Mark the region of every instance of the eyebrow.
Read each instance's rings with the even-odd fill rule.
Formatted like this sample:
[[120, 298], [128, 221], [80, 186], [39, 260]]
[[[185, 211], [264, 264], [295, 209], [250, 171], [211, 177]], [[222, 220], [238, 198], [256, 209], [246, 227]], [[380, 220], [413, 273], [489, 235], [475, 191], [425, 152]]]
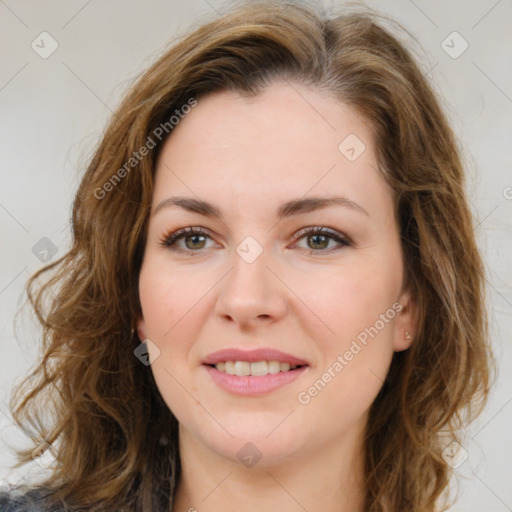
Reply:
[[[328, 197], [314, 197], [294, 199], [283, 203], [278, 209], [276, 213], [277, 219], [281, 219], [292, 216], [315, 211], [333, 206], [338, 206], [362, 213], [369, 217], [368, 211], [357, 203], [343, 196], [330, 196]], [[211, 203], [203, 200], [196, 199], [191, 197], [174, 196], [166, 199], [159, 203], [153, 211], [153, 215], [155, 215], [164, 208], [168, 208], [173, 206], [177, 206], [191, 212], [197, 213], [204, 216], [224, 220], [224, 216], [219, 208]]]

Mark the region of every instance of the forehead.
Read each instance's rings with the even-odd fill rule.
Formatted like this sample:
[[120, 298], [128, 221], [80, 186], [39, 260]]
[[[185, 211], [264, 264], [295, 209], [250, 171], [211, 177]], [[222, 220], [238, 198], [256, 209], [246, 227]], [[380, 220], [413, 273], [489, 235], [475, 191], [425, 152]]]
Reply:
[[223, 90], [199, 98], [196, 105], [176, 126], [164, 144], [157, 163], [154, 202], [161, 201], [170, 193], [195, 194], [215, 202], [229, 202], [230, 198], [246, 205], [257, 204], [260, 208], [275, 197], [276, 201], [290, 197], [339, 193], [366, 204], [385, 200], [390, 192], [378, 170], [373, 140], [368, 122], [349, 106], [316, 90], [295, 84], [274, 83], [254, 97], [243, 97], [235, 92]]

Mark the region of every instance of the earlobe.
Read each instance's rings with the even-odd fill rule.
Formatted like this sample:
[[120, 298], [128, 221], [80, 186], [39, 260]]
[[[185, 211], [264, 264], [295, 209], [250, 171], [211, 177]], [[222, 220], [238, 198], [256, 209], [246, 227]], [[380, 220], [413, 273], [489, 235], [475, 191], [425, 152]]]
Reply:
[[408, 349], [414, 341], [417, 330], [417, 304], [410, 292], [405, 292], [400, 298], [399, 303], [402, 307], [395, 320], [394, 345], [394, 351], [402, 351]]
[[142, 316], [140, 316], [136, 318], [135, 326], [139, 340], [144, 340], [147, 338], [146, 333], [146, 329], [145, 322]]

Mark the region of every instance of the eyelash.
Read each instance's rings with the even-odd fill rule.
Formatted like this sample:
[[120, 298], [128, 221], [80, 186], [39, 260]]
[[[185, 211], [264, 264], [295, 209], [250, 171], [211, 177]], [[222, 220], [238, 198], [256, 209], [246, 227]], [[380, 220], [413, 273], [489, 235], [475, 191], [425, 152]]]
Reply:
[[[344, 247], [348, 247], [352, 245], [351, 241], [348, 237], [329, 228], [321, 226], [304, 228], [299, 231], [295, 235], [299, 240], [307, 236], [320, 234], [339, 243], [340, 247], [320, 250], [308, 249], [302, 249], [307, 251], [311, 254], [320, 255], [329, 253], [334, 250], [338, 250]], [[160, 239], [160, 245], [171, 250], [184, 252], [192, 256], [201, 250], [193, 250], [177, 248], [173, 247], [178, 240], [189, 236], [200, 235], [211, 238], [208, 232], [202, 228], [198, 227], [186, 227], [173, 232], [169, 232]]]

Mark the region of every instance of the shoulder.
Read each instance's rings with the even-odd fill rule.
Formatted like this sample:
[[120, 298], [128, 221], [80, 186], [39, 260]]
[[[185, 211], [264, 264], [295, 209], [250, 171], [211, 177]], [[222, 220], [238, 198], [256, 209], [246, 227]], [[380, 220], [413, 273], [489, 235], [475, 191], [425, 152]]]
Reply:
[[0, 512], [58, 512], [53, 508], [51, 509], [45, 506], [44, 502], [44, 498], [42, 494], [38, 492], [30, 491], [24, 494], [15, 493], [11, 493], [4, 491], [0, 493]]

